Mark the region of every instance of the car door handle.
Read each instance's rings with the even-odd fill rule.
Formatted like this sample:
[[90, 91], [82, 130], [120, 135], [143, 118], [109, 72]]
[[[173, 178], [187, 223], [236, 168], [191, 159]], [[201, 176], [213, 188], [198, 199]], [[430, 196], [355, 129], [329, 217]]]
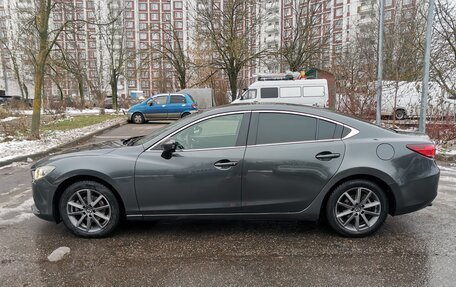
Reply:
[[223, 169], [229, 168], [237, 165], [238, 162], [236, 161], [232, 161], [225, 159], [221, 160], [220, 160], [214, 163], [214, 165], [216, 168]]
[[340, 157], [340, 154], [338, 153], [334, 153], [327, 151], [326, 151], [318, 153], [315, 157], [316, 159], [324, 161], [328, 161], [334, 158], [336, 158]]

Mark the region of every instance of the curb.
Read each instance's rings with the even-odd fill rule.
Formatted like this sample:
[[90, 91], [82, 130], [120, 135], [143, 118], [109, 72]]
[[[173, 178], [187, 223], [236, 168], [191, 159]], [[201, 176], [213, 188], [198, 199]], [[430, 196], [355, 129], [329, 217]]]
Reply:
[[83, 141], [91, 138], [108, 130], [119, 127], [128, 123], [125, 120], [124, 122], [116, 123], [110, 126], [101, 129], [83, 136], [75, 139], [71, 141], [54, 147], [44, 151], [24, 156], [17, 157], [4, 161], [0, 161], [0, 167], [11, 164], [14, 162], [18, 162], [25, 161], [29, 158], [36, 160], [44, 157], [63, 148], [69, 147], [79, 142], [79, 141]]

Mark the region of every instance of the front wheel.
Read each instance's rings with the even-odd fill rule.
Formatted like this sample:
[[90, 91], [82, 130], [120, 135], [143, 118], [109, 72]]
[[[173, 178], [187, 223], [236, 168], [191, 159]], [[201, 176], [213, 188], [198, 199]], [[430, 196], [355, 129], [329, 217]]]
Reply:
[[136, 124], [141, 124], [145, 122], [145, 120], [144, 116], [140, 113], [134, 113], [132, 116], [132, 122]]
[[369, 235], [378, 230], [384, 222], [388, 213], [388, 201], [384, 191], [376, 184], [367, 180], [350, 180], [340, 185], [333, 191], [328, 200], [326, 208], [327, 217], [328, 221], [332, 228], [340, 234], [349, 237], [361, 237]]
[[406, 117], [406, 111], [402, 109], [397, 109], [395, 113], [395, 118], [398, 120], [404, 120]]
[[78, 236], [89, 238], [99, 238], [104, 237], [112, 233], [119, 224], [121, 214], [119, 204], [115, 196], [110, 189], [97, 182], [91, 181], [80, 181], [69, 186], [63, 193], [60, 200], [59, 209], [63, 222], [68, 229]]

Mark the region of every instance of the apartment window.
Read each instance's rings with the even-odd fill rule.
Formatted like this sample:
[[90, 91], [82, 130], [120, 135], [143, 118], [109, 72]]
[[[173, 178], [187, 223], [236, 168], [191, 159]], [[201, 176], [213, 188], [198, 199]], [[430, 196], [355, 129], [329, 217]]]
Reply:
[[97, 57], [96, 56], [95, 51], [89, 51], [88, 53], [89, 59], [93, 59]]
[[343, 4], [343, 0], [336, 0], [336, 4]]
[[129, 84], [130, 89], [132, 87], [136, 87], [136, 81], [135, 80], [131, 80], [130, 79]]
[[147, 10], [147, 3], [139, 3], [139, 10], [143, 10], [141, 11]]
[[147, 49], [147, 43], [143, 42], [138, 43], [140, 44], [140, 49], [144, 49], [142, 50]]
[[336, 9], [335, 10], [335, 16], [342, 16], [343, 12], [343, 8], [341, 7]]
[[133, 11], [129, 11], [125, 12], [125, 17], [130, 19], [133, 18], [134, 14], [133, 15]]
[[135, 46], [133, 41], [128, 41], [127, 44], [127, 48], [134, 48], [134, 46]]
[[130, 9], [134, 8], [133, 7], [133, 1], [127, 1], [126, 3], [126, 7]]
[[147, 13], [140, 13], [139, 15], [139, 19], [142, 20], [147, 20]]
[[168, 11], [171, 10], [171, 5], [168, 3], [163, 3], [163, 9], [164, 11]]
[[139, 26], [139, 30], [146, 30], [147, 28], [147, 24], [145, 23], [140, 23]]
[[145, 79], [149, 78], [149, 71], [142, 71], [141, 74], [141, 78], [145, 78]]
[[182, 9], [183, 6], [181, 1], [177, 1], [175, 2], [174, 3], [174, 8], [177, 9]]
[[159, 34], [157, 33], [152, 33], [152, 40], [159, 40]]
[[385, 0], [385, 6], [392, 6], [392, 0]]
[[150, 23], [151, 30], [159, 30], [159, 24], [157, 23], [152, 23], [151, 25]]
[[132, 28], [134, 27], [134, 22], [130, 21], [127, 21], [126, 23], [126, 27], [131, 29]]
[[178, 19], [182, 19], [182, 12], [175, 12], [174, 15], [175, 18]]
[[385, 20], [391, 20], [392, 14], [392, 12], [390, 11], [386, 11], [385, 14]]
[[181, 29], [182, 27], [183, 29], [183, 22], [181, 21], [176, 21], [175, 24], [175, 28]]
[[141, 81], [141, 88], [148, 88], [149, 86], [149, 81]]
[[338, 20], [334, 22], [334, 28], [337, 29], [341, 29], [342, 27], [342, 21], [340, 20]]
[[147, 33], [141, 32], [139, 35], [140, 40], [147, 40], [148, 37], [146, 36], [148, 36]]
[[89, 44], [89, 48], [96, 48], [96, 42], [94, 42], [90, 41]]
[[159, 8], [158, 3], [151, 3], [150, 5], [150, 9], [153, 10], [158, 10]]
[[412, 3], [412, 0], [403, 0], [403, 5], [408, 5]]
[[171, 14], [167, 13], [165, 14], [164, 15], [164, 20], [166, 21], [170, 21], [171, 17]]
[[93, 11], [89, 11], [87, 14], [87, 17], [90, 19], [94, 19], [95, 15]]
[[88, 9], [94, 9], [95, 8], [94, 1], [88, 1], [87, 0], [86, 5]]
[[150, 19], [156, 21], [159, 20], [159, 16], [158, 13], [151, 13], [150, 17], [152, 18]]
[[134, 32], [132, 31], [127, 31], [127, 33], [126, 34], [128, 39], [134, 39]]
[[342, 33], [338, 33], [334, 34], [335, 36], [334, 35], [334, 40], [338, 42], [342, 41]]

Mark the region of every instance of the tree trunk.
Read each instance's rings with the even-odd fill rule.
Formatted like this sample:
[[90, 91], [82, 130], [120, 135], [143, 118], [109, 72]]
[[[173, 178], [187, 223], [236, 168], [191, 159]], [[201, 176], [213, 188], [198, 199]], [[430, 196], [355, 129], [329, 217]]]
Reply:
[[42, 90], [44, 82], [44, 74], [46, 62], [47, 57], [49, 49], [48, 44], [48, 30], [50, 10], [47, 8], [51, 6], [49, 0], [40, 0], [38, 5], [38, 13], [35, 19], [37, 27], [39, 34], [39, 50], [38, 54], [36, 58], [36, 65], [35, 69], [34, 82], [35, 86], [34, 88], [35, 92], [33, 104], [33, 109], [31, 129], [31, 137], [37, 139], [40, 137], [40, 126], [41, 106]]
[[115, 75], [115, 73], [113, 73], [111, 81], [112, 100], [112, 108], [118, 111], [117, 93], [117, 78]]
[[237, 73], [233, 72], [232, 72], [228, 74], [229, 81], [231, 93], [231, 101], [233, 101], [236, 99], [237, 95]]
[[83, 82], [81, 78], [78, 78], [78, 87], [80, 99], [81, 104], [81, 108], [80, 108], [81, 110], [85, 108], [85, 102], [84, 89]]

